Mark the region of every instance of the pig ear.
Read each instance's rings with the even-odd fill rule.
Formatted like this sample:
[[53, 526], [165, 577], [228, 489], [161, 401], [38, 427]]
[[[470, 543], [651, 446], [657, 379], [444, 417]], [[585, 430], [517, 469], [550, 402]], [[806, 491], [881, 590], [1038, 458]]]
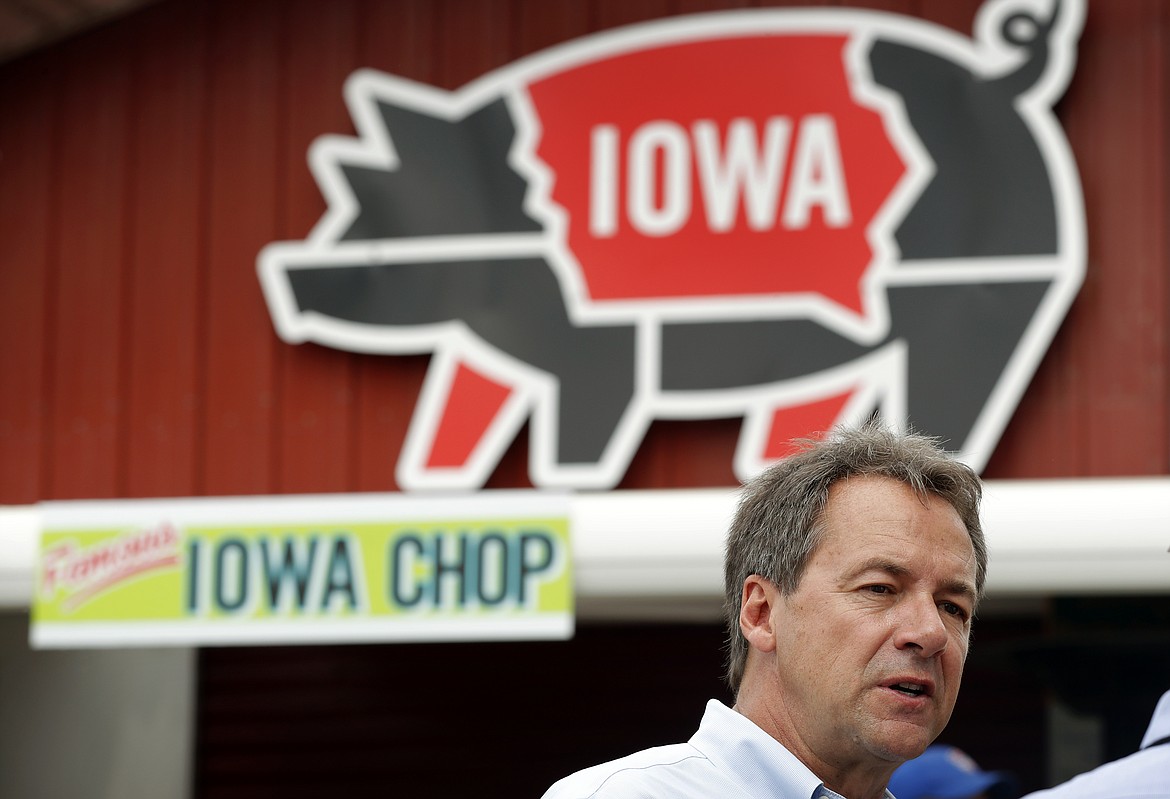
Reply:
[[774, 652], [776, 645], [776, 637], [773, 622], [773, 610], [780, 597], [779, 591], [773, 583], [759, 575], [750, 575], [744, 582], [739, 620], [741, 631], [751, 648], [764, 653]]
[[357, 214], [340, 236], [340, 240], [377, 240], [419, 236], [449, 236], [540, 232], [543, 227], [522, 209], [529, 185], [508, 161], [517, 128], [502, 97], [453, 120], [384, 99], [376, 100], [377, 116], [395, 152], [397, 162], [387, 169], [364, 163], [351, 163], [339, 158], [338, 168], [356, 200]]

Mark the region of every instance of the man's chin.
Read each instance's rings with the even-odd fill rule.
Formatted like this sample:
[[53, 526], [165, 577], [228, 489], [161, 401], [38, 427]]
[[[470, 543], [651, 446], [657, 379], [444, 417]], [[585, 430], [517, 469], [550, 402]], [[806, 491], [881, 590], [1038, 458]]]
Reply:
[[937, 734], [933, 731], [917, 725], [895, 722], [887, 722], [868, 742], [868, 750], [878, 758], [897, 765], [920, 756], [933, 741]]

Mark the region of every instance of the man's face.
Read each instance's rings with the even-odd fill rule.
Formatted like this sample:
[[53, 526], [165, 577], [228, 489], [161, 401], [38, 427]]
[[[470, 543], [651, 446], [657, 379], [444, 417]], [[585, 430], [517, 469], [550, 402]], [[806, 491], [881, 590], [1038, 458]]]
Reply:
[[824, 519], [825, 538], [810, 559], [796, 592], [775, 598], [771, 614], [776, 636], [775, 671], [776, 702], [770, 712], [789, 748], [835, 768], [893, 765], [921, 754], [947, 724], [956, 699], [966, 654], [975, 594], [976, 561], [969, 536], [955, 509], [938, 497], [920, 498], [908, 487], [893, 479], [865, 476], [839, 482], [831, 489]]

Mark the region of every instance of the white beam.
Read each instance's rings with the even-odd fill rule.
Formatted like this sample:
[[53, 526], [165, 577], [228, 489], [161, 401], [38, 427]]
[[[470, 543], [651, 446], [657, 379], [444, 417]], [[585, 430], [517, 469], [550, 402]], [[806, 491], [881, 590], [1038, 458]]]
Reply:
[[999, 481], [988, 483], [983, 517], [990, 553], [987, 595], [1170, 593], [1170, 478], [1152, 478], [1106, 478], [1066, 480]]
[[0, 608], [28, 608], [32, 596], [40, 522], [40, 513], [36, 505], [15, 507], [0, 507]]
[[[1008, 481], [987, 482], [983, 518], [990, 554], [987, 594], [991, 598], [1100, 594], [1170, 593], [1170, 477]], [[577, 595], [583, 615], [621, 615], [629, 618], [662, 619], [717, 613], [722, 592], [721, 562], [724, 536], [735, 507], [736, 491], [729, 489], [587, 492], [572, 497], [571, 508]], [[0, 508], [0, 607], [27, 608], [32, 594], [40, 514], [36, 506]], [[276, 507], [295, 498], [275, 496], [249, 500]]]

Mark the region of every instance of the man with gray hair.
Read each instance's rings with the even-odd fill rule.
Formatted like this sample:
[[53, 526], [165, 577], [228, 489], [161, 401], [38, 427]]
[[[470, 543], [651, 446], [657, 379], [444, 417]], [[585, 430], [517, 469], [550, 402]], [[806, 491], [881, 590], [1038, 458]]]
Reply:
[[896, 766], [921, 754], [947, 724], [955, 702], [969, 642], [971, 622], [983, 590], [987, 556], [978, 514], [982, 490], [979, 478], [930, 439], [869, 424], [855, 429], [840, 429], [776, 465], [745, 486], [728, 537], [725, 564], [725, 607], [729, 629], [728, 682], [736, 698], [732, 709], [713, 699], [690, 742], [650, 749], [576, 773], [552, 786], [544, 799], [643, 797], [763, 797], [880, 799]]

